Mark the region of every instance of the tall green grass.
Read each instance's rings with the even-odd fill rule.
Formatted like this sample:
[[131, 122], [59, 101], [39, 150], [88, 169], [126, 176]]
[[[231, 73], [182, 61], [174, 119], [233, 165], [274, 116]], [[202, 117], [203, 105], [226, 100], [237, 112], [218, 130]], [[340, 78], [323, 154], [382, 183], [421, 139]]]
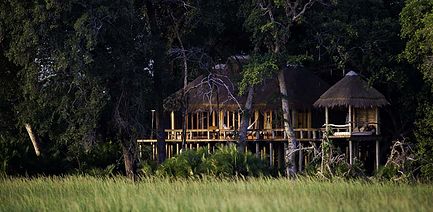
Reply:
[[134, 183], [121, 177], [115, 178], [101, 178], [75, 176], [60, 178], [50, 178], [44, 177], [32, 179], [17, 178], [13, 179], [0, 179], [0, 211], [7, 211], [204, 211], [335, 211], [339, 210], [348, 211], [433, 211], [433, 186], [421, 184], [370, 183], [363, 181], [343, 181], [333, 182], [304, 179], [296, 180], [265, 178], [256, 178], [245, 180], [220, 180], [213, 178], [195, 179], [168, 179], [146, 178], [139, 182]]

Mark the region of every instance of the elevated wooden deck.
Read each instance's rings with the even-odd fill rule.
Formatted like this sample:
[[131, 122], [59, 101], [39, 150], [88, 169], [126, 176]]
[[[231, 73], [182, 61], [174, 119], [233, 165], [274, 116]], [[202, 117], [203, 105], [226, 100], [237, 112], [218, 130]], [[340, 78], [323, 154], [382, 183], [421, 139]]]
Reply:
[[[235, 142], [239, 140], [239, 132], [235, 130], [227, 129], [217, 129], [213, 130], [203, 129], [188, 129], [186, 133], [186, 142], [202, 143], [203, 142]], [[276, 142], [280, 142], [287, 141], [287, 137], [284, 132], [284, 129], [261, 129], [259, 130], [248, 130], [247, 137], [247, 142], [262, 141]], [[294, 130], [296, 137], [300, 141], [320, 141], [322, 138], [322, 129], [310, 128], [298, 128]], [[182, 129], [169, 129], [165, 131], [166, 137], [165, 141], [168, 143], [173, 143], [182, 142]], [[157, 141], [156, 139], [140, 139], [136, 141], [139, 143], [153, 143]]]

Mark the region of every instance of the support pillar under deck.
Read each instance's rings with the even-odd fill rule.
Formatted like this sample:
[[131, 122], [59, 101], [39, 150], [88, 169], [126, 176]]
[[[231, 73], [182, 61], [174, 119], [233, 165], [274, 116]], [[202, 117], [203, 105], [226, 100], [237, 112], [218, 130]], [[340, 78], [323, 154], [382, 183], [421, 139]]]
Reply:
[[353, 147], [352, 140], [349, 140], [349, 164], [352, 165], [353, 163]]

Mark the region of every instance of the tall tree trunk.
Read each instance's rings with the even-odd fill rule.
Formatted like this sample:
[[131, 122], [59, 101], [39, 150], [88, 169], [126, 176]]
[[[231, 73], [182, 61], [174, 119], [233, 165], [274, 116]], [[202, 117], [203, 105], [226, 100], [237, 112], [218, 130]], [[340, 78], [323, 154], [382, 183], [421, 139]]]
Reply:
[[163, 112], [159, 112], [158, 111], [156, 120], [157, 134], [157, 141], [158, 159], [158, 163], [160, 164], [164, 162], [166, 158], [166, 145], [165, 138], [164, 125], [163, 120], [165, 120], [164, 118], [164, 114]]
[[239, 146], [238, 151], [244, 154], [247, 143], [246, 142], [248, 130], [249, 119], [251, 112], [252, 105], [253, 101], [254, 91], [253, 85], [248, 88], [248, 94], [244, 109], [242, 118], [241, 123], [239, 135]]
[[296, 174], [297, 170], [296, 163], [296, 154], [294, 154], [297, 147], [298, 142], [297, 141], [294, 133], [293, 128], [290, 122], [290, 114], [289, 109], [288, 94], [285, 82], [284, 70], [282, 67], [278, 74], [278, 78], [279, 86], [282, 100], [282, 107], [284, 123], [284, 130], [288, 140], [288, 146], [285, 153], [286, 175], [292, 177]]
[[157, 136], [158, 162], [161, 163], [165, 160], [165, 145], [164, 124], [162, 123], [164, 114], [163, 103], [165, 83], [164, 84], [162, 80], [164, 79], [163, 74], [166, 70], [165, 66], [167, 63], [166, 52], [167, 54], [166, 47], [163, 45], [166, 43], [161, 35], [162, 33], [157, 21], [157, 13], [156, 9], [157, 5], [155, 6], [156, 1], [146, 0], [145, 3], [146, 8], [150, 23], [150, 28], [154, 45], [152, 48], [155, 50], [154, 55], [155, 59], [154, 68], [154, 89], [157, 94], [155, 100], [157, 112], [156, 120]]
[[[124, 161], [126, 176], [130, 179], [134, 181], [136, 180], [137, 176], [137, 164], [136, 145], [136, 139], [127, 139], [121, 141], [122, 146], [122, 150]], [[122, 137], [121, 137], [120, 139], [126, 139]]]
[[34, 133], [32, 128], [30, 124], [26, 123], [25, 122], [25, 127], [32, 143], [35, 151], [36, 156], [40, 156], [41, 155], [41, 151], [39, 140], [36, 134], [37, 133]]
[[182, 94], [181, 113], [182, 111], [182, 136], [181, 151], [187, 150], [186, 149], [186, 125], [187, 121], [186, 117], [187, 111], [187, 101], [188, 101], [186, 96], [184, 95], [186, 94]]

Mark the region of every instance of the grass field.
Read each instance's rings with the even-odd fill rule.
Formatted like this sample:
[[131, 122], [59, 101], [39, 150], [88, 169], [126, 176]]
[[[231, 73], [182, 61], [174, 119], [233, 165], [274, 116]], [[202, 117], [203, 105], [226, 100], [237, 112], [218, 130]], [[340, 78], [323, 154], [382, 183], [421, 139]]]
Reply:
[[0, 179], [0, 211], [7, 211], [204, 211], [327, 211], [433, 211], [433, 186], [421, 184], [410, 185], [406, 184], [382, 183], [371, 183], [360, 181], [323, 182], [304, 179], [295, 181], [283, 179], [217, 180], [213, 179], [197, 180], [177, 180], [148, 178], [135, 184], [123, 178], [100, 179], [91, 177], [74, 177], [60, 178], [14, 179]]

